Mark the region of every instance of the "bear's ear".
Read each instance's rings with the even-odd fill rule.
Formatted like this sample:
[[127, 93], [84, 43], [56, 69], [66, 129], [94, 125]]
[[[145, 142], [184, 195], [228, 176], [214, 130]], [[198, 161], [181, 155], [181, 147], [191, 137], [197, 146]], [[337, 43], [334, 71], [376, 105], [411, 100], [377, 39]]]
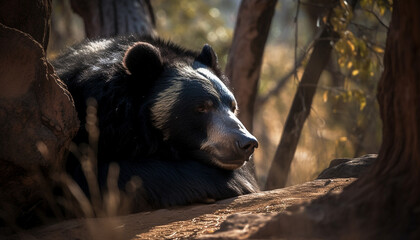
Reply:
[[214, 69], [217, 69], [218, 67], [218, 59], [216, 54], [210, 45], [206, 44], [205, 44], [201, 52], [197, 58], [195, 60], [200, 62], [205, 65]]
[[163, 69], [163, 64], [160, 52], [157, 48], [150, 44], [145, 42], [137, 42], [126, 51], [123, 61], [123, 64], [126, 69], [127, 73], [131, 75], [149, 78], [155, 79], [162, 71]]

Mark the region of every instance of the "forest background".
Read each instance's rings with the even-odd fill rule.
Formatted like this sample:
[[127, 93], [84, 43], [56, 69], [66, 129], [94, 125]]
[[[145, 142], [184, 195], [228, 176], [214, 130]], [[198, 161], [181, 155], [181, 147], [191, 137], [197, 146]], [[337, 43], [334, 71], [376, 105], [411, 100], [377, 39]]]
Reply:
[[[340, 0], [340, 5], [335, 7], [330, 21], [340, 37], [334, 48], [329, 61], [320, 78], [313, 103], [310, 107], [310, 114], [304, 125], [291, 166], [286, 185], [293, 185], [314, 179], [334, 158], [355, 157], [370, 153], [377, 153], [381, 143], [381, 124], [376, 97], [376, 87], [383, 68], [382, 60], [385, 44], [387, 28], [391, 15], [388, 1], [375, 1], [363, 0], [355, 11], [348, 15], [346, 2]], [[264, 53], [257, 99], [255, 104], [253, 122], [253, 134], [259, 139], [260, 145], [254, 155], [257, 176], [260, 187], [264, 186], [277, 147], [298, 85], [312, 51], [314, 42], [319, 39], [318, 33], [326, 21], [326, 13], [331, 7], [328, 0], [309, 1], [285, 0], [277, 3]], [[206, 42], [212, 45], [219, 57], [221, 68], [225, 68], [234, 30], [236, 18], [240, 4], [240, 0], [207, 0], [203, 1], [189, 0], [151, 1], [156, 19], [156, 31], [161, 38], [171, 40], [180, 45], [199, 51]], [[71, 11], [69, 0], [53, 0], [53, 9], [51, 19], [51, 31], [48, 49], [48, 59], [53, 59], [68, 47], [81, 41], [86, 38], [82, 19]]]

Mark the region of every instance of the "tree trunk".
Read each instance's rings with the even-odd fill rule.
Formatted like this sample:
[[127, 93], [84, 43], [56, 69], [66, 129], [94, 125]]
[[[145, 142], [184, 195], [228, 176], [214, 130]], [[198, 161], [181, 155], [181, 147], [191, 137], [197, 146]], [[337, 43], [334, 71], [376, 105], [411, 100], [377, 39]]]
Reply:
[[[272, 162], [265, 187], [266, 190], [285, 187], [287, 180], [290, 168], [299, 140], [304, 124], [310, 112], [312, 103], [322, 71], [323, 71], [330, 58], [333, 47], [332, 42], [336, 42], [338, 39], [338, 34], [332, 30], [328, 24], [323, 29], [319, 39], [315, 42], [313, 50], [300, 82], [287, 118], [284, 127], [281, 139]], [[354, 7], [357, 0], [353, 0], [350, 6]]]
[[155, 25], [155, 16], [151, 5], [150, 0], [79, 0], [71, 0], [71, 5], [74, 11], [81, 16], [85, 24], [85, 30], [87, 38], [110, 37], [120, 35], [131, 34], [135, 33], [140, 34], [157, 35], [154, 29]]
[[238, 13], [232, 45], [229, 54], [226, 69], [226, 76], [230, 79], [232, 88], [238, 103], [240, 109], [239, 114], [239, 118], [248, 130], [252, 131], [253, 114], [254, 110], [254, 104], [257, 93], [263, 53], [265, 45], [268, 35], [273, 15], [275, 10], [276, 0], [259, 1], [257, 0], [243, 0]]
[[[340, 199], [355, 209], [370, 209], [366, 212], [361, 211], [354, 213], [368, 219], [369, 225], [360, 227], [365, 230], [371, 227], [375, 229], [374, 235], [383, 236], [391, 231], [396, 234], [394, 238], [402, 238], [401, 233], [410, 233], [405, 238], [420, 239], [420, 216], [419, 212], [420, 200], [420, 71], [420, 13], [420, 2], [416, 0], [407, 0], [405, 1], [394, 1], [393, 14], [388, 35], [384, 59], [384, 71], [378, 86], [378, 98], [383, 126], [383, 138], [377, 161], [371, 172], [363, 177], [344, 192]], [[380, 226], [387, 231], [378, 231]], [[387, 238], [393, 238], [391, 234]]]
[[[0, 216], [1, 222], [13, 225], [18, 223], [22, 226], [26, 226], [31, 223], [31, 215], [40, 207], [45, 207], [45, 202], [51, 199], [45, 193], [52, 193], [52, 189], [46, 189], [52, 185], [45, 177], [49, 179], [61, 169], [71, 140], [78, 130], [78, 121], [72, 98], [65, 86], [57, 76], [45, 56], [44, 46], [48, 45], [49, 18], [51, 10], [50, 0], [43, 0], [31, 1], [21, 0], [19, 1], [2, 1], [0, 14], [0, 86], [0, 172], [2, 176], [0, 180]], [[13, 28], [5, 25], [10, 24]]]
[[[392, 17], [387, 40], [384, 59], [384, 70], [378, 86], [378, 98], [383, 126], [383, 136], [381, 148], [377, 159], [372, 168], [338, 195], [330, 194], [312, 202], [303, 211], [292, 214], [280, 214], [273, 225], [265, 230], [271, 230], [276, 237], [292, 238], [292, 236], [337, 239], [420, 239], [420, 133], [420, 14], [420, 2], [416, 0], [394, 1]], [[292, 230], [281, 226], [293, 226]]]
[[0, 22], [6, 26], [17, 29], [23, 32], [31, 35], [37, 42], [41, 44], [44, 49], [46, 49], [48, 44], [49, 36], [50, 21], [51, 9], [51, 0], [33, 0], [29, 2], [21, 0], [15, 0], [11, 1], [7, 0], [0, 0]]

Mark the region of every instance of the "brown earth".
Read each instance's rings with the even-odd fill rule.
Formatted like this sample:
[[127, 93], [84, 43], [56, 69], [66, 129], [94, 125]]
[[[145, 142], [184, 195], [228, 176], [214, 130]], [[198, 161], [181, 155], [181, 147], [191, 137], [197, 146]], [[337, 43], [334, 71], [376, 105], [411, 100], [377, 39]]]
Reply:
[[[224, 200], [211, 204], [202, 204], [145, 212], [112, 218], [78, 219], [71, 220], [31, 230], [13, 237], [9, 239], [84, 239], [185, 239], [198, 238], [202, 236], [208, 236], [218, 230], [227, 217], [236, 214], [244, 215], [254, 213], [270, 215], [277, 213], [286, 212], [289, 207], [296, 206], [316, 198], [329, 192], [338, 193], [346, 186], [355, 180], [355, 178], [339, 178], [337, 179], [321, 179], [281, 189], [246, 195]], [[246, 230], [246, 226], [243, 231], [237, 233], [239, 238]]]

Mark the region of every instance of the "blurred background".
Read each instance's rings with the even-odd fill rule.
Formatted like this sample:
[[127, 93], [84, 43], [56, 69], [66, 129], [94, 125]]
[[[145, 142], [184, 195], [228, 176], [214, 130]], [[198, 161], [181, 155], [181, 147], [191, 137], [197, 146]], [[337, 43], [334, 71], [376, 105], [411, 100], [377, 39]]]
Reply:
[[[355, 157], [370, 153], [377, 153], [381, 142], [381, 124], [376, 97], [376, 87], [383, 69], [382, 62], [387, 29], [390, 18], [390, 10], [388, 1], [360, 0], [350, 22], [345, 12], [340, 12], [342, 8], [335, 8], [331, 21], [340, 38], [336, 44], [330, 60], [319, 81], [309, 117], [306, 121], [292, 162], [287, 185], [293, 185], [314, 179], [334, 158]], [[260, 186], [264, 186], [271, 163], [280, 140], [285, 122], [301, 76], [304, 70], [319, 28], [325, 21], [325, 13], [329, 0], [304, 1], [292, 0], [278, 1], [265, 50], [254, 115], [253, 134], [258, 138], [260, 145], [254, 155], [257, 176]], [[237, 14], [241, 1], [237, 0], [156, 0], [151, 1], [156, 20], [156, 32], [161, 38], [170, 40], [182, 46], [199, 51], [206, 42], [212, 45], [219, 57], [221, 68], [224, 69], [232, 40]], [[48, 50], [48, 59], [53, 59], [68, 47], [81, 41], [86, 38], [83, 21], [77, 14], [73, 13], [69, 0], [53, 0], [52, 25]], [[341, 6], [345, 5], [346, 1], [340, 1]]]

